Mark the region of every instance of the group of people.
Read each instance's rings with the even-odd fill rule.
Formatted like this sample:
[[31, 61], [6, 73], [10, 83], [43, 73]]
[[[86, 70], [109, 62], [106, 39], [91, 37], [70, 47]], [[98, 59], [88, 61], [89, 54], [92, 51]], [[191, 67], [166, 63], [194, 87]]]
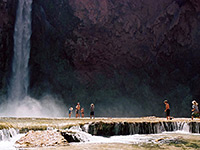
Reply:
[[[200, 118], [200, 112], [198, 106], [198, 104], [195, 99], [194, 101], [193, 99], [192, 104], [192, 108], [191, 112], [192, 110], [191, 118], [193, 121], [193, 118]], [[75, 108], [75, 114], [76, 118], [80, 117], [80, 113], [81, 115], [81, 117], [84, 118], [84, 110], [83, 106], [82, 109], [79, 102], [78, 102]], [[164, 100], [165, 108], [166, 116], [167, 120], [171, 120], [173, 118], [171, 117], [170, 116], [170, 106], [168, 102], [168, 100]], [[90, 118], [94, 118], [94, 107], [95, 109], [93, 102], [90, 106]], [[70, 119], [73, 111], [73, 107], [70, 107], [69, 110], [69, 117]]]
[[[81, 115], [81, 117], [84, 118], [84, 110], [83, 106], [82, 109], [79, 102], [78, 102], [75, 108], [75, 116], [76, 118], [80, 117], [80, 113]], [[91, 119], [94, 118], [94, 106], [93, 102], [90, 106], [90, 117]], [[73, 107], [70, 107], [69, 110], [69, 117], [70, 119], [73, 111]]]
[[[194, 101], [193, 99], [192, 104], [192, 108], [191, 112], [192, 110], [191, 118], [193, 121], [193, 118], [200, 118], [200, 114], [198, 106], [198, 104], [195, 99]], [[167, 120], [171, 120], [173, 118], [171, 117], [170, 116], [170, 107], [168, 101], [169, 100], [165, 100], [164, 102], [165, 106], [165, 109]]]

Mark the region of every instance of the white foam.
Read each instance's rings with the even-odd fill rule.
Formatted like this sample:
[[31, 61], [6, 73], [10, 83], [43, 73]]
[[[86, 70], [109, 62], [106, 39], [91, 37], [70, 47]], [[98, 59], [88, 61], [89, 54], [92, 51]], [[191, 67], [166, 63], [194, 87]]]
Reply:
[[[79, 140], [85, 143], [92, 143], [101, 144], [106, 143], [104, 144], [114, 143], [131, 144], [149, 143], [156, 143], [154, 142], [158, 139], [164, 138], [162, 139], [165, 139], [167, 135], [168, 139], [174, 139], [174, 135], [181, 134], [185, 134], [196, 135], [200, 136], [200, 134], [197, 134], [189, 133], [188, 126], [188, 124], [185, 124], [185, 125], [187, 128], [183, 130], [181, 130], [170, 132], [164, 132], [157, 134], [139, 134], [129, 135], [123, 136], [125, 135], [117, 136], [105, 137], [99, 136], [95, 136], [88, 133], [82, 131], [82, 130], [79, 126], [73, 127], [70, 129], [68, 129], [72, 131], [77, 133], [76, 134]], [[86, 124], [84, 131], [86, 131], [88, 130], [88, 126]], [[78, 143], [74, 143], [72, 144], [76, 144]]]
[[15, 142], [23, 136], [25, 135], [23, 134], [18, 134], [8, 140], [2, 141], [0, 141], [0, 149], [3, 150], [16, 150], [15, 146]]

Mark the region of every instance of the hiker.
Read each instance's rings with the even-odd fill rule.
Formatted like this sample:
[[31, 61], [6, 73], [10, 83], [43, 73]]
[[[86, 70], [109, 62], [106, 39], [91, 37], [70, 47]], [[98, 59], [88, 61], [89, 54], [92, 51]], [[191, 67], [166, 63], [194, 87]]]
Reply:
[[81, 108], [81, 117], [84, 118], [84, 108]]
[[73, 107], [70, 107], [69, 110], [69, 118], [71, 118], [72, 112], [73, 111]]
[[90, 114], [90, 118], [91, 120], [93, 116], [93, 120], [95, 118], [94, 115], [94, 106], [93, 102], [90, 106], [90, 111], [91, 109]]
[[79, 110], [80, 112], [80, 103], [78, 101], [76, 108], [76, 113], [75, 111], [76, 115], [76, 119], [78, 117], [80, 117]]
[[198, 106], [198, 104], [194, 99], [192, 102], [193, 106], [192, 104], [192, 116], [191, 114], [192, 121], [194, 117], [195, 118], [200, 117]]
[[169, 100], [165, 100], [164, 102], [166, 109], [165, 109], [167, 121], [168, 120], [172, 119], [170, 117], [170, 107], [168, 101]]

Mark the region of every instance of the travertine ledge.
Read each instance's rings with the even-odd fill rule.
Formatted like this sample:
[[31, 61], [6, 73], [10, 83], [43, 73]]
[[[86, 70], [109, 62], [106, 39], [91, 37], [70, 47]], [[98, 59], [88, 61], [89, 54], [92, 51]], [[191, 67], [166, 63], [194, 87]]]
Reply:
[[[171, 120], [166, 120], [166, 118], [160, 118], [156, 117], [152, 116], [154, 117], [150, 117], [130, 118], [97, 118], [93, 119], [85, 118], [37, 118], [25, 118], [5, 117], [1, 117], [0, 120], [0, 129], [11, 128], [19, 129], [20, 134], [21, 133], [25, 133], [29, 131], [30, 130], [35, 130], [33, 131], [40, 130], [45, 130], [49, 128], [63, 129], [67, 129], [73, 126], [77, 125], [82, 126], [86, 124], [89, 124], [89, 133], [97, 135], [99, 135], [94, 133], [94, 127], [92, 130], [92, 126], [96, 126], [96, 129], [100, 129], [107, 124], [110, 128], [113, 125], [120, 124], [120, 125], [127, 124], [131, 124], [136, 126], [139, 124], [141, 124], [146, 128], [147, 125], [156, 125], [157, 123], [161, 124], [163, 123], [169, 125], [167, 124], [172, 124], [176, 123], [180, 124], [181, 123], [185, 123], [189, 124], [190, 128], [190, 132], [196, 133], [200, 133], [200, 119], [196, 119], [192, 120], [189, 118], [175, 118]], [[106, 130], [108, 129], [111, 130], [107, 127]], [[116, 133], [119, 134], [121, 133]]]

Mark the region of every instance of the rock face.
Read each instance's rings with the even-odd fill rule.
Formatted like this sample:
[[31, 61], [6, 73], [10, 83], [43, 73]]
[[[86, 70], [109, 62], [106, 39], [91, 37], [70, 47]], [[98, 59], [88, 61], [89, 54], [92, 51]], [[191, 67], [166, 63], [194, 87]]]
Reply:
[[12, 63], [13, 39], [15, 16], [15, 12], [16, 8], [17, 0], [0, 0], [0, 41], [0, 96], [4, 96], [7, 92], [7, 88], [9, 83], [8, 80], [11, 67]]
[[191, 122], [190, 125], [190, 132], [195, 133], [200, 133], [200, 123], [198, 122]]
[[[75, 14], [82, 22], [74, 32], [78, 38], [76, 41], [67, 42], [68, 46], [74, 48], [73, 62], [79, 73], [87, 79], [90, 80], [95, 77], [93, 76], [100, 72], [108, 76], [112, 76], [116, 70], [123, 74], [126, 72], [123, 70], [134, 70], [137, 68], [144, 68], [148, 76], [156, 80], [157, 77], [162, 78], [162, 74], [166, 71], [169, 75], [171, 80], [176, 80], [182, 83], [186, 82], [184, 78], [186, 75], [189, 79], [190, 72], [188, 72], [193, 65], [192, 57], [187, 56], [189, 52], [194, 57], [199, 46], [199, 16], [200, 6], [199, 2], [179, 0], [168, 0], [164, 2], [161, 0], [134, 1], [128, 0], [119, 0], [115, 1], [103, 0], [102, 1], [98, 0], [92, 1], [86, 0], [69, 0], [69, 2], [75, 12]], [[181, 78], [176, 78], [178, 75], [184, 73], [189, 73]], [[164, 66], [164, 70], [160, 69]]]
[[[55, 94], [63, 99], [69, 104], [74, 104], [75, 101], [80, 101], [88, 111], [90, 102], [96, 103], [96, 115], [107, 116], [119, 116], [164, 115], [163, 110], [163, 99], [169, 99], [173, 116], [189, 116], [190, 112], [191, 102], [193, 98], [199, 99], [200, 82], [200, 73], [199, 69], [200, 61], [199, 43], [200, 37], [200, 3], [196, 0], [147, 0], [143, 1], [139, 0], [76, 0], [53, 0], [49, 1], [41, 0], [34, 0], [33, 4], [31, 57], [29, 62], [30, 68], [30, 83], [29, 94], [34, 97], [38, 98], [47, 93]], [[2, 78], [4, 82], [9, 73], [9, 65], [11, 53], [7, 54], [5, 50], [0, 49], [1, 61], [4, 65], [1, 64]], [[11, 41], [7, 45], [12, 45]]]

